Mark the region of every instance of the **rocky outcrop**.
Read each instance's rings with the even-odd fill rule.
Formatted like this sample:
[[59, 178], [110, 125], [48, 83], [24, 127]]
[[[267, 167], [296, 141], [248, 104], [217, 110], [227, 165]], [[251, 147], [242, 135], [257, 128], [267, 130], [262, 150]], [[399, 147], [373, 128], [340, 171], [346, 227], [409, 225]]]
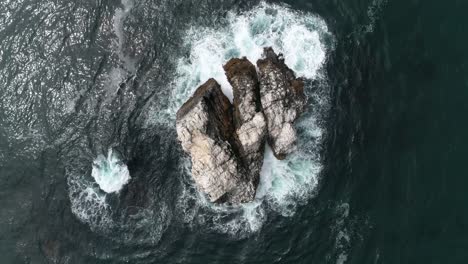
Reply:
[[303, 111], [306, 101], [303, 89], [304, 85], [303, 81], [296, 78], [293, 71], [287, 67], [281, 54], [278, 57], [272, 48], [265, 48], [263, 56], [264, 58], [257, 61], [259, 73], [261, 102], [268, 126], [268, 142], [272, 149], [275, 156], [279, 159], [283, 159], [294, 150], [294, 144], [296, 140], [296, 132], [293, 126], [293, 122], [298, 118]]
[[195, 94], [180, 108], [177, 114], [177, 130], [178, 136], [184, 150], [192, 156], [192, 175], [199, 188], [206, 194], [212, 202], [221, 202], [240, 203], [253, 200], [255, 193], [253, 182], [246, 180], [246, 172], [239, 158], [239, 143], [234, 131], [233, 114], [233, 108], [227, 97], [223, 94], [219, 85], [214, 79], [210, 79], [196, 90]]
[[236, 130], [236, 134], [239, 140], [240, 146], [240, 157], [244, 166], [247, 170], [248, 178], [253, 181], [255, 186], [258, 184], [261, 168], [263, 163], [263, 158], [266, 130], [267, 128], [261, 105], [258, 80], [256, 70], [254, 65], [244, 57], [241, 59], [231, 59], [224, 67], [227, 77], [233, 89], [234, 123]]
[[231, 59], [224, 67], [228, 80], [232, 86], [234, 98], [232, 104], [222, 92], [221, 88], [215, 80], [211, 79], [197, 89], [193, 96], [178, 110], [176, 122], [178, 137], [184, 151], [191, 155], [192, 163], [192, 175], [197, 185], [209, 198], [212, 202], [236, 204], [254, 200], [263, 161], [264, 147], [266, 140], [270, 144], [276, 157], [282, 159], [293, 150], [296, 139], [296, 133], [292, 124], [303, 110], [305, 103], [305, 97], [303, 91], [303, 82], [295, 77], [293, 72], [285, 65], [281, 55], [277, 56], [272, 49], [268, 47], [264, 53], [264, 58], [257, 62], [259, 75], [254, 65], [245, 58], [237, 59]]

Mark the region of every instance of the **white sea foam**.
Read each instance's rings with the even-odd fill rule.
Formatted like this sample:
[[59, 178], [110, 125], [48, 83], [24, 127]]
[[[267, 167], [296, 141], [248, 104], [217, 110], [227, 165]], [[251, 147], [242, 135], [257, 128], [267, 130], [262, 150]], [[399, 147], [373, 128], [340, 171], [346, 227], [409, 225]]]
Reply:
[[[309, 199], [314, 192], [322, 166], [320, 162], [319, 148], [324, 130], [319, 121], [328, 108], [328, 87], [321, 84], [326, 83], [326, 77], [321, 70], [326, 60], [328, 51], [333, 47], [329, 41], [332, 37], [324, 21], [314, 14], [297, 12], [284, 6], [263, 3], [247, 12], [241, 13], [230, 12], [227, 17], [226, 23], [216, 28], [207, 28], [194, 26], [187, 30], [183, 41], [189, 51], [188, 56], [177, 60], [177, 76], [170, 85], [171, 93], [168, 98], [163, 98], [171, 105], [157, 106], [149, 115], [155, 118], [150, 122], [173, 127], [177, 110], [193, 93], [198, 86], [210, 78], [215, 78], [221, 85], [227, 96], [232, 99], [232, 89], [226, 78], [222, 67], [230, 58], [245, 56], [254, 63], [260, 58], [264, 47], [272, 46], [276, 52], [283, 52], [286, 63], [301, 77], [311, 80], [320, 80], [321, 86], [312, 88], [307, 84], [305, 88], [310, 102], [314, 103], [297, 124], [299, 139], [297, 151], [286, 159], [281, 161], [275, 159], [268, 147], [265, 151], [265, 160], [257, 193], [256, 200], [237, 208], [215, 205], [206, 200], [204, 196], [195, 190], [194, 185], [189, 176], [183, 182], [185, 187], [180, 194], [174, 215], [180, 215], [183, 221], [194, 227], [201, 225], [205, 228], [228, 234], [247, 234], [260, 230], [267, 218], [267, 210], [272, 210], [284, 216], [293, 215], [297, 205]], [[89, 223], [92, 227], [104, 223], [112, 224], [108, 217], [110, 210], [105, 202], [106, 194], [95, 187], [88, 189], [94, 184], [82, 176], [69, 179], [72, 210], [83, 221]], [[119, 180], [106, 181], [103, 186], [125, 183], [126, 172], [123, 166], [109, 155], [98, 158], [98, 164], [114, 164]], [[103, 179], [113, 179], [113, 174], [103, 173], [97, 167], [93, 176], [100, 174]], [[180, 170], [190, 175], [190, 162], [181, 162], [185, 167]], [[107, 191], [120, 189], [112, 187]]]
[[92, 176], [98, 184], [101, 189], [107, 193], [111, 193], [120, 191], [123, 186], [127, 184], [130, 179], [129, 171], [127, 167], [111, 149], [109, 149], [107, 156], [100, 154], [93, 163], [92, 172]]
[[71, 211], [77, 216], [79, 220], [90, 225], [90, 229], [98, 229], [96, 228], [111, 226], [113, 222], [111, 216], [111, 209], [106, 200], [107, 195], [100, 190], [93, 182], [89, 181], [85, 175], [70, 173], [66, 173], [70, 176], [68, 178], [69, 196], [71, 203]]
[[92, 229], [107, 227], [112, 225], [113, 221], [111, 217], [112, 210], [107, 202], [107, 193], [117, 192], [127, 183], [130, 178], [128, 169], [118, 158], [110, 148], [107, 156], [99, 155], [93, 163], [91, 175], [94, 179], [94, 181], [88, 176], [73, 170], [67, 171], [68, 178], [69, 196], [71, 203], [71, 211], [83, 222], [89, 224]]
[[[250, 11], [240, 14], [232, 12], [228, 14], [227, 24], [218, 28], [193, 27], [188, 30], [184, 42], [190, 51], [188, 57], [180, 58], [177, 65], [177, 78], [173, 81], [169, 108], [156, 110], [163, 114], [155, 121], [173, 126], [176, 112], [182, 103], [190, 97], [198, 86], [210, 78], [216, 79], [222, 87], [224, 93], [232, 100], [232, 88], [228, 82], [222, 67], [230, 58], [245, 56], [254, 63], [261, 57], [264, 47], [272, 46], [277, 53], [283, 53], [286, 64], [294, 70], [298, 76], [311, 80], [326, 79], [321, 71], [332, 43], [326, 43], [332, 38], [324, 21], [314, 14], [296, 12], [284, 6], [263, 3]], [[281, 161], [276, 159], [268, 147], [265, 151], [265, 159], [255, 201], [237, 208], [213, 205], [201, 196], [198, 198], [201, 205], [210, 210], [213, 215], [209, 221], [213, 229], [226, 233], [250, 232], [259, 230], [266, 219], [266, 207], [270, 208], [284, 216], [293, 215], [298, 204], [308, 199], [315, 189], [322, 166], [318, 151], [324, 129], [318, 124], [322, 110], [328, 106], [328, 87], [324, 86], [312, 91], [311, 87], [306, 87], [306, 92], [314, 102], [309, 112], [297, 125], [300, 129], [298, 147], [297, 151], [286, 159]], [[226, 217], [226, 215], [236, 212], [238, 217]]]
[[216, 79], [222, 87], [225, 94], [232, 100], [232, 88], [227, 80], [222, 66], [231, 58], [245, 56], [254, 63], [261, 57], [264, 47], [272, 46], [276, 52], [284, 53], [286, 63], [294, 70], [298, 76], [310, 79], [315, 79], [326, 58], [327, 48], [323, 40], [330, 36], [325, 22], [316, 15], [296, 12], [283, 6], [273, 5], [264, 3], [249, 12], [241, 14], [229, 13], [228, 18], [229, 24], [224, 27], [216, 28], [192, 27], [186, 32], [184, 42], [190, 49], [189, 57], [179, 59], [177, 67], [178, 76], [172, 86], [173, 90], [171, 99], [173, 103], [171, 107], [165, 111], [173, 119], [178, 108], [194, 91], [198, 86], [210, 78]]

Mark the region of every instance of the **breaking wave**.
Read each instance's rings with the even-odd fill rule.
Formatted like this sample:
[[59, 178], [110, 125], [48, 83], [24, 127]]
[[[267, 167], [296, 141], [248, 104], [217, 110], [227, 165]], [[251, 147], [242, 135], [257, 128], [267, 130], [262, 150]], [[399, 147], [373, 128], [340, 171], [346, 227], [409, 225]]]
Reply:
[[[220, 83], [226, 95], [232, 99], [232, 89], [226, 78], [222, 67], [230, 58], [245, 56], [252, 62], [256, 62], [261, 56], [264, 47], [271, 46], [277, 52], [283, 53], [287, 65], [294, 70], [299, 77], [305, 78], [306, 82], [305, 91], [309, 99], [309, 108], [296, 125], [298, 132], [298, 150], [284, 160], [276, 160], [268, 146], [265, 150], [265, 159], [255, 201], [238, 207], [221, 206], [210, 203], [196, 189], [190, 175], [190, 162], [188, 158], [182, 158], [179, 177], [183, 187], [177, 197], [176, 204], [169, 206], [163, 201], [154, 201], [156, 208], [145, 213], [153, 215], [154, 222], [166, 226], [171, 216], [179, 216], [189, 227], [242, 236], [260, 230], [267, 219], [270, 211], [287, 217], [294, 214], [297, 206], [311, 198], [316, 188], [319, 174], [322, 168], [320, 150], [325, 127], [321, 124], [329, 108], [329, 89], [326, 76], [322, 70], [329, 52], [333, 47], [334, 40], [324, 21], [315, 14], [295, 11], [286, 6], [263, 3], [253, 9], [244, 13], [230, 12], [224, 22], [219, 27], [211, 28], [193, 26], [186, 31], [183, 41], [188, 52], [186, 56], [176, 60], [176, 75], [170, 86], [170, 92], [164, 100], [169, 103], [163, 106], [155, 104], [151, 110], [149, 123], [175, 128], [175, 118], [177, 110], [193, 93], [197, 87], [208, 79], [213, 77]], [[77, 175], [68, 178], [72, 211], [84, 222], [95, 228], [108, 225], [119, 225], [110, 216], [112, 211], [107, 201], [109, 195], [101, 191], [89, 176]], [[159, 226], [155, 240], [165, 231]], [[155, 229], [155, 223], [146, 227]], [[122, 179], [115, 180], [121, 185]]]
[[92, 176], [98, 184], [101, 189], [107, 193], [111, 193], [120, 191], [123, 186], [130, 180], [130, 176], [129, 171], [126, 165], [122, 163], [118, 156], [114, 153], [112, 149], [109, 149], [107, 157], [101, 154], [96, 159], [93, 164], [92, 172]]
[[[198, 86], [210, 78], [215, 78], [221, 85], [224, 93], [232, 100], [232, 88], [227, 80], [222, 66], [231, 58], [244, 56], [254, 63], [261, 57], [264, 47], [271, 46], [277, 52], [283, 53], [287, 65], [295, 71], [298, 76], [306, 79], [306, 92], [309, 98], [309, 110], [297, 124], [299, 135], [298, 150], [285, 160], [277, 160], [266, 146], [264, 163], [255, 201], [237, 208], [213, 205], [202, 198], [203, 203], [214, 215], [211, 220], [212, 228], [227, 233], [249, 232], [259, 230], [267, 217], [266, 208], [269, 208], [284, 216], [290, 216], [294, 214], [297, 205], [309, 198], [314, 192], [322, 166], [319, 153], [324, 129], [320, 123], [328, 109], [328, 88], [322, 68], [327, 58], [327, 54], [333, 47], [333, 36], [329, 33], [326, 23], [319, 17], [313, 14], [294, 11], [285, 6], [262, 3], [256, 9], [240, 14], [229, 12], [226, 25], [217, 28], [193, 27], [187, 31], [184, 42], [189, 52], [187, 57], [180, 58], [177, 62], [177, 76], [172, 85], [172, 91], [169, 101], [173, 103], [166, 109], [159, 109], [160, 116], [156, 116], [156, 122], [168, 122], [168, 126], [175, 123], [175, 114], [181, 104], [190, 97]], [[225, 215], [237, 213], [236, 217], [232, 217], [227, 221]], [[186, 173], [190, 175], [189, 168]]]

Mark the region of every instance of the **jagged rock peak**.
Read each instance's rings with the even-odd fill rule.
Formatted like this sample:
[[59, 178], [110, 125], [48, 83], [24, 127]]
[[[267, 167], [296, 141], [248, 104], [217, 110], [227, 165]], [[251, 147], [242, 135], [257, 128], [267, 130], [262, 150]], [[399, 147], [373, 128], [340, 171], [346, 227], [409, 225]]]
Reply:
[[293, 123], [303, 111], [306, 103], [306, 99], [303, 90], [304, 84], [302, 80], [295, 77], [294, 72], [286, 66], [281, 54], [277, 55], [271, 48], [265, 48], [262, 60], [257, 60], [258, 74], [254, 65], [244, 57], [232, 59], [224, 65], [227, 78], [233, 89], [233, 103], [224, 95], [218, 83], [212, 78], [198, 88], [193, 95], [178, 111], [176, 123], [178, 138], [185, 152], [190, 154], [192, 162], [192, 176], [199, 189], [206, 194], [212, 202], [236, 204], [252, 201], [255, 196], [263, 163], [265, 142], [269, 143], [277, 159], [283, 159], [294, 150], [296, 135]]
[[266, 129], [266, 121], [261, 108], [259, 85], [256, 70], [254, 65], [244, 57], [240, 59], [235, 58], [230, 60], [224, 67], [227, 78], [233, 89], [234, 121], [236, 130], [236, 134], [239, 140], [240, 146], [240, 158], [247, 172], [247, 176], [249, 180], [253, 181], [255, 187], [257, 187], [259, 180], [261, 168], [263, 164], [263, 159]]
[[239, 159], [239, 147], [232, 119], [233, 108], [227, 97], [223, 94], [219, 85], [214, 79], [210, 79], [196, 90], [195, 94], [180, 108], [177, 114], [177, 134], [184, 150], [191, 155], [192, 165], [192, 176], [197, 185], [209, 198], [213, 202], [227, 202], [235, 204], [253, 200], [255, 195], [255, 188], [252, 182], [247, 180], [245, 169]]
[[264, 48], [263, 58], [257, 61], [260, 85], [260, 96], [264, 114], [267, 121], [268, 131], [268, 142], [277, 158], [283, 159], [294, 150], [295, 143], [297, 138], [293, 123], [300, 115], [303, 111], [306, 103], [306, 99], [303, 88], [304, 84], [302, 79], [296, 78], [294, 72], [285, 64], [282, 54], [276, 55], [272, 48]]

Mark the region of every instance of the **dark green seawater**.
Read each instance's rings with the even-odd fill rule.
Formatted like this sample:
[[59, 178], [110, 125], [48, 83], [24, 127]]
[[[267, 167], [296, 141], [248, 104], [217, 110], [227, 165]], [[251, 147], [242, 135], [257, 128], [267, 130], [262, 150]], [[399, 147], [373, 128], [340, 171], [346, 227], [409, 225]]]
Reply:
[[[0, 263], [349, 263], [468, 263], [468, 196], [465, 191], [468, 126], [464, 117], [468, 110], [467, 1], [401, 0], [316, 0], [280, 1], [198, 0], [70, 1], [0, 0]], [[241, 209], [213, 208], [200, 198], [186, 170], [187, 162], [177, 142], [173, 119], [175, 100], [186, 100], [189, 90], [204, 78], [205, 68], [193, 63], [215, 65], [217, 56], [209, 49], [213, 43], [227, 50], [223, 59], [252, 51], [247, 38], [231, 40], [245, 49], [229, 49], [230, 41], [222, 41], [225, 32], [243, 33], [241, 19], [250, 15], [258, 20], [246, 32], [253, 34], [272, 28], [288, 41], [281, 44], [286, 56], [299, 55], [306, 59], [295, 65], [297, 71], [308, 79], [311, 109], [300, 124], [302, 161], [293, 159], [286, 165], [271, 165], [272, 171], [292, 178], [273, 181], [268, 193], [253, 206]], [[118, 194], [104, 194], [91, 177], [93, 159], [114, 148], [133, 177]], [[268, 21], [259, 15], [259, 5], [265, 6]], [[321, 48], [327, 52], [321, 60]]]

